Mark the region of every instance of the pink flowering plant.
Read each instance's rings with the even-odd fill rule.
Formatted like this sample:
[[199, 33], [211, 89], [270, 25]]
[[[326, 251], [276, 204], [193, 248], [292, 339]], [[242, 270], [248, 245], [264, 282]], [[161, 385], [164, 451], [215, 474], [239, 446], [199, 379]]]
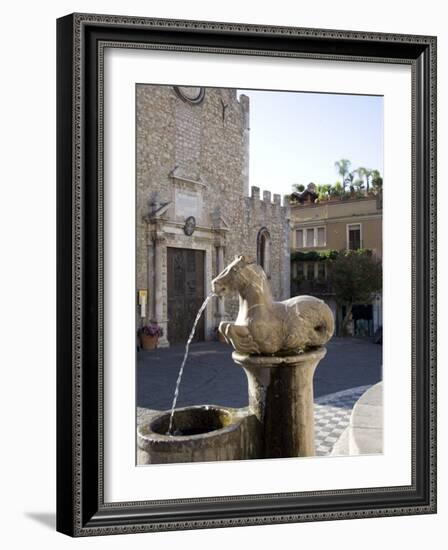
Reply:
[[139, 330], [139, 333], [148, 336], [156, 336], [161, 337], [163, 334], [163, 329], [154, 321], [152, 321], [147, 324], [142, 326]]

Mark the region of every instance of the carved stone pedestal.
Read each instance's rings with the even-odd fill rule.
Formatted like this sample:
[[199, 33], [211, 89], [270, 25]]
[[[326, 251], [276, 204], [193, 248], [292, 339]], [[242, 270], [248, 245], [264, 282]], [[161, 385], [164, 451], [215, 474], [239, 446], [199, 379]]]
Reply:
[[232, 356], [235, 362], [244, 368], [248, 378], [249, 388], [249, 409], [256, 417], [260, 424], [262, 435], [263, 454], [265, 458], [314, 456], [315, 452], [314, 443], [314, 415], [313, 392], [313, 378], [315, 370], [319, 362], [326, 354], [326, 348], [321, 347], [306, 353], [290, 356], [251, 356], [233, 352]]

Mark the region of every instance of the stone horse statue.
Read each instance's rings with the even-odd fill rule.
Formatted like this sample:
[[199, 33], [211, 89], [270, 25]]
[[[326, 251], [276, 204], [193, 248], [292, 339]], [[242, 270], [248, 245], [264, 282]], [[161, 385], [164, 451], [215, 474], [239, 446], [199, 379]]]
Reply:
[[212, 291], [220, 297], [231, 292], [239, 292], [239, 312], [235, 322], [220, 322], [219, 330], [227, 342], [233, 346], [236, 351], [245, 354], [268, 355], [283, 352], [296, 352], [323, 345], [332, 337], [334, 330], [334, 321], [332, 312], [326, 303], [319, 299], [311, 296], [297, 296], [281, 302], [275, 302], [264, 270], [255, 261], [238, 255], [212, 282]]

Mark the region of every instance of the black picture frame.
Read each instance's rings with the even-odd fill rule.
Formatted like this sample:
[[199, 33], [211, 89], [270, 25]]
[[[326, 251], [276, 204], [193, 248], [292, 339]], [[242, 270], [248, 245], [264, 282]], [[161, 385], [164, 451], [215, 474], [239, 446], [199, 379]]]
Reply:
[[[436, 37], [190, 21], [166, 20], [104, 15], [73, 14], [57, 20], [57, 269], [58, 315], [57, 390], [57, 531], [73, 536], [81, 536], [278, 523], [436, 513], [436, 102]], [[169, 500], [137, 502], [106, 503], [103, 494], [102, 405], [103, 401], [102, 314], [103, 249], [102, 206], [102, 55], [105, 43], [134, 48], [142, 44], [181, 50], [225, 52], [354, 61], [409, 64], [412, 68], [412, 114], [413, 142], [412, 165], [413, 252], [412, 265], [413, 312], [412, 327], [412, 485], [299, 493], [291, 493]]]

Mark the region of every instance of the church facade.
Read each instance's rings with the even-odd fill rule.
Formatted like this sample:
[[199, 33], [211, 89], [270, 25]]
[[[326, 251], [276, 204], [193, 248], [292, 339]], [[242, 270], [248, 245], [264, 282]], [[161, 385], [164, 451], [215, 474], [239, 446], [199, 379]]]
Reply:
[[[259, 187], [249, 187], [249, 98], [233, 89], [165, 86], [141, 84], [136, 86], [136, 272], [138, 296], [147, 295], [146, 305], [137, 299], [137, 327], [151, 320], [162, 326], [164, 335], [159, 341], [160, 347], [186, 341], [199, 308], [211, 291], [211, 280], [237, 255], [243, 254], [254, 258], [263, 266], [270, 280], [275, 299], [282, 300], [290, 296], [290, 245], [289, 206], [282, 203], [280, 195], [264, 191], [261, 197]], [[197, 328], [196, 340], [214, 339], [220, 320], [234, 320], [238, 307], [237, 296], [223, 299], [213, 298]]]

